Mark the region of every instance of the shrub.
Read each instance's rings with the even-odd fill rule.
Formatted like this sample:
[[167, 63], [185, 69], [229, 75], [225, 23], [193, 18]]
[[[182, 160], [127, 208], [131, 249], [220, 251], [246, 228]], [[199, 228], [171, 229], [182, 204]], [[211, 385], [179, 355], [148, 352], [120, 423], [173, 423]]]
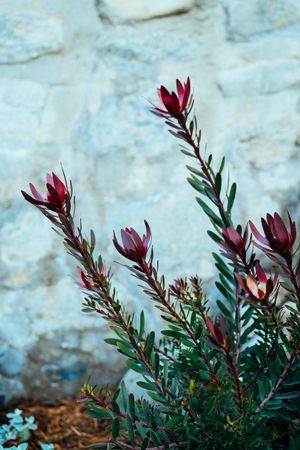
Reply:
[[[165, 120], [171, 134], [180, 139], [182, 152], [192, 159], [193, 165], [187, 166], [189, 173], [188, 181], [197, 192], [197, 202], [210, 220], [212, 228], [207, 233], [220, 249], [213, 255], [218, 273], [216, 284], [220, 295], [216, 302], [220, 313], [213, 318], [199, 278], [195, 276], [177, 279], [168, 287], [155, 259], [150, 227], [145, 220], [145, 234], [141, 235], [132, 228], [121, 229], [121, 241], [114, 232], [113, 242], [117, 250], [127, 261], [126, 267], [137, 280], [149, 298], [160, 310], [165, 323], [162, 333], [164, 339], [157, 345], [154, 331], [145, 333], [145, 316], [143, 311], [138, 318], [128, 313], [113, 286], [111, 270], [104, 265], [102, 257], [94, 255], [96, 241], [94, 231], [85, 236], [81, 223], [77, 226], [74, 219], [75, 203], [72, 186], [63, 174], [63, 181], [53, 173], [47, 176], [47, 194], [44, 198], [31, 183], [32, 196], [23, 191], [23, 196], [43, 213], [62, 238], [67, 252], [78, 261], [79, 284], [85, 295], [83, 311], [97, 313], [109, 323], [116, 336], [105, 341], [127, 357], [127, 366], [141, 375], [137, 384], [145, 390], [144, 398], [135, 398], [132, 392], [128, 394], [123, 382], [115, 392], [86, 385], [82, 391], [82, 400], [87, 403], [88, 413], [97, 419], [110, 421], [111, 448], [128, 449], [288, 449], [300, 449], [299, 422], [300, 367], [299, 354], [300, 330], [299, 248], [296, 244], [296, 226], [288, 213], [288, 225], [277, 212], [261, 220], [262, 232], [251, 222], [243, 226], [234, 224], [231, 214], [236, 194], [236, 183], [227, 183], [223, 174], [225, 158], [217, 168], [210, 154], [206, 159], [200, 147], [201, 134], [193, 110], [193, 98], [189, 79], [183, 84], [177, 80], [177, 92], [170, 93], [163, 85], [158, 90], [160, 105], [152, 107], [152, 112]], [[272, 273], [267, 274], [260, 260], [262, 254], [272, 261]]]

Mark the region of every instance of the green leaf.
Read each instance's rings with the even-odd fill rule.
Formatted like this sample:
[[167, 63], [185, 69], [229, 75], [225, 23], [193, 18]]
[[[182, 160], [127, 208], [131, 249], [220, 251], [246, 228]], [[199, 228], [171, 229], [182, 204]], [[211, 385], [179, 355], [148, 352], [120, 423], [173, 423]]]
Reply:
[[112, 398], [111, 405], [114, 409], [117, 414], [118, 412], [119, 414], [120, 410], [119, 406], [117, 402], [120, 392], [120, 389], [118, 388], [114, 393]]
[[134, 422], [136, 418], [135, 405], [135, 399], [133, 393], [129, 394], [128, 398], [129, 412], [131, 417]]
[[151, 392], [148, 392], [148, 395], [155, 401], [161, 403], [165, 403], [165, 399], [159, 394]]
[[225, 317], [231, 322], [233, 321], [233, 317], [232, 314], [224, 304], [221, 300], [217, 300], [216, 302], [218, 307]]
[[227, 290], [226, 289], [221, 283], [217, 281], [215, 284], [216, 284], [216, 286], [219, 290], [224, 296], [226, 299], [233, 303], [235, 303], [236, 300], [234, 296]]
[[217, 194], [220, 195], [222, 186], [222, 177], [220, 172], [219, 171], [216, 175], [215, 179], [215, 183]]
[[181, 341], [185, 346], [189, 347], [193, 347], [195, 346], [194, 342], [187, 337], [183, 337], [182, 336]]
[[131, 369], [138, 373], [145, 374], [143, 373], [147, 372], [146, 368], [137, 364], [130, 359], [126, 361], [127, 366]]
[[82, 308], [81, 311], [85, 313], [89, 313], [94, 312], [93, 308]]
[[174, 429], [175, 426], [183, 421], [184, 417], [185, 416], [176, 416], [170, 420], [165, 424], [165, 428], [170, 430]]
[[276, 355], [280, 362], [282, 366], [285, 366], [287, 362], [287, 357], [286, 353], [283, 348], [282, 346], [277, 346], [276, 351]]
[[234, 182], [231, 187], [230, 192], [228, 197], [227, 208], [227, 212], [230, 213], [233, 206], [236, 194], [236, 192], [237, 186], [235, 182]]
[[201, 176], [202, 174], [199, 170], [191, 166], [187, 165], [186, 164], [186, 168], [192, 173], [198, 176]]
[[145, 347], [145, 351], [144, 351], [146, 359], [150, 359], [150, 358], [153, 348], [155, 338], [155, 334], [154, 331], [151, 331], [148, 336], [146, 342]]
[[127, 422], [127, 428], [129, 440], [130, 440], [132, 444], [134, 443], [135, 439], [134, 430], [132, 422], [133, 421], [129, 418], [131, 417], [128, 417]]
[[196, 200], [201, 207], [202, 209], [205, 213], [212, 221], [215, 224], [219, 227], [221, 228], [223, 227], [223, 223], [222, 221], [214, 212], [201, 198], [197, 197], [196, 196]]
[[201, 181], [193, 175], [191, 177], [187, 178], [187, 180], [192, 187], [197, 191], [202, 194], [204, 193], [204, 188]]
[[116, 439], [119, 435], [120, 427], [120, 423], [118, 418], [116, 418], [113, 420], [112, 427], [112, 435], [113, 439]]
[[291, 435], [290, 438], [290, 442], [288, 450], [299, 450], [300, 446], [300, 436], [296, 437], [295, 436], [295, 441], [294, 439]]
[[219, 275], [220, 281], [226, 289], [230, 292], [232, 292], [232, 285], [231, 287], [227, 280], [225, 276], [223, 275], [225, 274], [220, 273]]
[[161, 442], [157, 434], [152, 430], [151, 429], [150, 436], [151, 434], [151, 439], [154, 445], [156, 446], [160, 446]]
[[138, 421], [135, 423], [136, 429], [139, 435], [143, 440], [147, 439], [146, 432], [142, 425]]
[[163, 372], [163, 376], [166, 381], [168, 378], [168, 369], [169, 363], [166, 359], [164, 362]]
[[199, 370], [199, 374], [201, 378], [205, 380], [209, 380], [210, 379], [210, 375], [208, 371], [209, 370]]
[[173, 337], [177, 339], [180, 339], [186, 336], [181, 332], [169, 330], [163, 330], [161, 333], [166, 336], [171, 337]]
[[225, 157], [223, 157], [220, 165], [219, 171], [221, 174], [224, 168], [225, 162]]
[[146, 450], [148, 446], [149, 442], [149, 438], [147, 436], [143, 441], [141, 446], [141, 450]]
[[127, 411], [128, 403], [128, 399], [127, 395], [126, 386], [123, 380], [120, 385], [120, 390], [122, 399], [123, 407], [125, 412]]
[[189, 126], [190, 134], [192, 135], [193, 134], [194, 126], [194, 122], [192, 119]]
[[300, 379], [298, 379], [291, 381], [287, 381], [283, 382], [283, 386], [289, 387], [290, 386], [300, 385]]
[[160, 370], [160, 360], [158, 352], [157, 354], [156, 352], [154, 356], [155, 360], [154, 367], [155, 373], [155, 377], [158, 378]]
[[137, 381], [137, 385], [141, 387], [146, 390], [148, 390], [156, 392], [157, 390], [157, 388], [155, 384], [153, 383], [149, 383], [142, 381]]
[[209, 230], [208, 229], [207, 233], [211, 238], [214, 241], [218, 244], [220, 243], [222, 239], [218, 235], [213, 232]]
[[255, 324], [253, 324], [244, 330], [241, 336], [241, 345], [245, 344], [248, 340], [248, 336], [255, 330]]
[[135, 353], [129, 348], [128, 344], [123, 344], [125, 343], [118, 342], [117, 344], [118, 350], [119, 352], [132, 359], [137, 361], [138, 359]]
[[96, 242], [95, 234], [93, 230], [91, 228], [90, 233], [90, 253], [92, 254], [94, 250]]
[[248, 306], [246, 310], [243, 314], [241, 318], [243, 322], [243, 326], [246, 326], [251, 319], [252, 315], [253, 315], [254, 309], [250, 306]]
[[290, 391], [292, 392], [280, 393], [275, 395], [275, 399], [278, 400], [291, 399], [300, 397], [300, 391]]
[[268, 385], [263, 381], [259, 380], [257, 380], [257, 385], [259, 392], [259, 396], [260, 400], [263, 400], [265, 397], [269, 389]]
[[229, 275], [233, 281], [232, 272], [225, 262], [223, 260], [217, 253], [213, 252], [212, 254], [215, 260], [218, 265], [219, 270], [228, 278]]
[[89, 416], [98, 420], [107, 420], [112, 419], [112, 415], [107, 411], [96, 407], [93, 407], [93, 410], [87, 410], [86, 413]]
[[144, 335], [145, 329], [145, 320], [144, 311], [142, 310], [140, 314], [140, 322], [139, 335], [139, 339], [142, 339], [140, 338]]
[[105, 342], [111, 345], [115, 345], [115, 346], [119, 343], [117, 342], [121, 342], [120, 340], [113, 338], [108, 338], [104, 339], [104, 341]]

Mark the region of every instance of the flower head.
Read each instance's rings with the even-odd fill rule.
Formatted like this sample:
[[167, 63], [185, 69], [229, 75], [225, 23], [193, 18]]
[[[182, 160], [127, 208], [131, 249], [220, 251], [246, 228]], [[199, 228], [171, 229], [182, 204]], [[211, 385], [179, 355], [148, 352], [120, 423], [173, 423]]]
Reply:
[[46, 179], [46, 183], [47, 193], [45, 198], [40, 194], [32, 183], [29, 184], [29, 186], [33, 196], [30, 195], [24, 191], [21, 191], [24, 198], [29, 202], [38, 207], [43, 207], [46, 209], [59, 213], [66, 213], [69, 209], [70, 195], [67, 188], [66, 184], [63, 183], [55, 173], [47, 174]]
[[238, 274], [234, 274], [241, 288], [248, 294], [250, 298], [257, 301], [268, 300], [270, 296], [275, 290], [277, 286], [277, 282], [278, 278], [277, 275], [267, 278], [266, 274], [261, 266], [258, 261], [255, 266], [256, 277], [252, 276], [251, 274], [247, 274], [245, 278], [243, 278]]
[[230, 341], [226, 336], [226, 329], [224, 319], [221, 315], [219, 318], [219, 326], [216, 325], [211, 318], [209, 315], [206, 319], [206, 323], [207, 327], [209, 330], [210, 334], [209, 339], [209, 343], [215, 348], [220, 350], [224, 350], [227, 354], [229, 352], [230, 346]]
[[173, 92], [171, 93], [163, 86], [157, 89], [159, 99], [160, 103], [159, 107], [154, 106], [150, 111], [161, 117], [167, 118], [170, 117], [176, 118], [180, 118], [181, 114], [185, 112], [189, 105], [191, 97], [191, 91], [190, 78], [188, 77], [186, 82], [183, 85], [177, 78], [176, 83], [177, 93]]
[[121, 230], [121, 235], [123, 247], [119, 244], [114, 231], [113, 238], [113, 242], [118, 252], [126, 258], [130, 260], [138, 263], [144, 261], [146, 257], [150, 245], [151, 239], [151, 231], [149, 225], [145, 219], [144, 224], [145, 222], [146, 233], [142, 237], [132, 228], [126, 228]]
[[246, 251], [248, 236], [248, 230], [247, 226], [243, 236], [236, 230], [232, 226], [222, 230], [223, 241], [220, 242], [220, 245], [223, 251], [224, 256], [232, 260], [236, 260], [237, 255], [238, 256], [243, 259], [244, 259], [246, 255]]
[[254, 224], [250, 220], [250, 227], [253, 234], [258, 242], [254, 241], [254, 245], [260, 249], [265, 253], [269, 255], [276, 254], [285, 257], [288, 253], [292, 251], [296, 238], [296, 227], [295, 222], [292, 221], [290, 216], [288, 213], [289, 225], [289, 229], [284, 223], [282, 219], [278, 213], [274, 213], [274, 217], [267, 213], [266, 219], [262, 218], [261, 220], [264, 236], [258, 231]]

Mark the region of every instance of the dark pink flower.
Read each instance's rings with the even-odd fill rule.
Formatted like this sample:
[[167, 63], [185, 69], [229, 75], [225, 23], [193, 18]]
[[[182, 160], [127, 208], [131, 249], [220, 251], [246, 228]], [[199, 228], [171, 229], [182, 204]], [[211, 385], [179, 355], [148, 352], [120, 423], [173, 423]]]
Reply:
[[232, 226], [222, 230], [223, 241], [220, 242], [220, 245], [223, 250], [223, 254], [230, 259], [234, 260], [238, 256], [245, 260], [248, 235], [248, 227], [246, 229], [243, 236], [236, 230]]
[[55, 173], [51, 173], [53, 175], [47, 174], [46, 179], [46, 183], [47, 193], [45, 198], [40, 194], [32, 183], [28, 184], [32, 193], [33, 197], [28, 194], [24, 191], [21, 191], [23, 196], [26, 200], [34, 205], [39, 206], [45, 207], [45, 208], [58, 213], [64, 213], [66, 204], [70, 197], [68, 194], [68, 190], [66, 186], [59, 178]]
[[254, 245], [267, 254], [277, 253], [281, 256], [285, 257], [288, 253], [292, 251], [296, 238], [296, 226], [288, 212], [289, 225], [289, 229], [287, 228], [279, 214], [275, 213], [273, 218], [270, 214], [267, 214], [266, 219], [262, 218], [261, 220], [264, 236], [260, 233], [252, 222], [249, 222], [252, 233], [258, 242], [254, 241]]
[[176, 81], [177, 93], [174, 92], [170, 93], [163, 85], [157, 90], [160, 103], [159, 107], [155, 107], [151, 109], [151, 112], [161, 117], [167, 118], [169, 117], [180, 118], [181, 114], [187, 110], [191, 96], [191, 89], [190, 78], [188, 77], [186, 82], [183, 84], [177, 79]]
[[[84, 271], [79, 268], [77, 268], [77, 272], [81, 279], [81, 282], [77, 282], [78, 286], [82, 288], [82, 289], [93, 290], [99, 288], [100, 284], [100, 280], [98, 281], [95, 280], [94, 277], [87, 275]], [[106, 273], [105, 267], [106, 266], [102, 265], [100, 275], [106, 278], [107, 274]]]
[[214, 348], [221, 349], [228, 353], [230, 348], [230, 341], [226, 336], [226, 329], [224, 319], [221, 315], [219, 318], [219, 326], [216, 325], [211, 318], [209, 315], [206, 319], [206, 324], [209, 331], [210, 332], [209, 341], [212, 345]]
[[239, 284], [244, 291], [248, 294], [250, 298], [257, 301], [264, 300], [268, 300], [273, 292], [276, 290], [278, 277], [277, 275], [268, 278], [265, 272], [258, 261], [255, 266], [256, 275], [255, 277], [248, 273], [244, 279], [238, 274], [236, 272], [235, 276]]
[[147, 221], [144, 221], [146, 229], [146, 234], [141, 237], [133, 228], [126, 228], [121, 230], [121, 235], [123, 247], [118, 243], [115, 232], [114, 231], [113, 238], [113, 242], [118, 252], [126, 258], [130, 260], [138, 263], [144, 261], [146, 257], [150, 245], [151, 237], [151, 231]]

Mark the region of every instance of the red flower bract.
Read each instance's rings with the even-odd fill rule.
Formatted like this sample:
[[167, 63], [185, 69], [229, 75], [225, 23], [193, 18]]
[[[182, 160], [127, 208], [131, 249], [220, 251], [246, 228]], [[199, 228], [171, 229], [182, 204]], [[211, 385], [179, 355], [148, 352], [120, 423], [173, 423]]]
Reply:
[[186, 82], [183, 84], [177, 79], [176, 81], [177, 93], [173, 92], [171, 93], [163, 86], [159, 87], [157, 91], [160, 102], [160, 106], [152, 108], [151, 112], [161, 117], [167, 118], [169, 117], [180, 118], [181, 114], [186, 110], [189, 104], [190, 97], [191, 91], [190, 78], [188, 77]]
[[275, 213], [273, 218], [270, 214], [267, 214], [266, 219], [262, 218], [261, 221], [263, 230], [265, 235], [262, 235], [251, 221], [249, 222], [252, 233], [258, 242], [253, 242], [255, 246], [262, 250], [266, 254], [271, 254], [276, 253], [284, 257], [290, 252], [291, 252], [296, 239], [296, 226], [288, 212], [289, 225], [289, 229], [287, 228], [279, 214]]
[[248, 229], [246, 228], [243, 236], [236, 230], [232, 227], [225, 228], [227, 229], [222, 229], [222, 235], [224, 240], [220, 242], [220, 246], [222, 247], [224, 256], [228, 257], [230, 259], [235, 259], [237, 255], [244, 259], [246, 253], [246, 249], [248, 237]]
[[151, 239], [151, 231], [149, 225], [145, 219], [146, 234], [141, 237], [133, 228], [126, 228], [121, 230], [121, 235], [123, 247], [118, 243], [115, 232], [114, 231], [113, 238], [113, 242], [117, 250], [121, 254], [126, 258], [132, 261], [139, 263], [145, 260], [150, 245]]
[[[92, 290], [97, 290], [98, 287], [99, 289], [99, 281], [95, 281], [92, 277], [79, 268], [77, 268], [77, 272], [81, 279], [81, 282], [77, 282], [78, 286], [83, 289]], [[102, 275], [105, 279], [106, 277], [106, 272], [105, 267], [103, 264], [99, 275], [99, 279]]]
[[265, 271], [263, 269], [258, 262], [255, 264], [256, 277], [252, 276], [251, 274], [247, 274], [245, 278], [242, 278], [239, 274], [235, 274], [236, 279], [243, 290], [253, 299], [257, 301], [262, 300], [267, 300], [277, 287], [277, 275], [267, 278]]
[[219, 318], [219, 326], [216, 325], [211, 318], [212, 317], [207, 316], [206, 321], [207, 328], [208, 328], [210, 332], [209, 341], [211, 345], [215, 348], [223, 350], [227, 353], [229, 352], [230, 346], [230, 342], [228, 338], [226, 336], [226, 329], [224, 319], [221, 315]]
[[45, 198], [40, 194], [32, 183], [28, 184], [33, 195], [33, 197], [28, 194], [24, 191], [21, 191], [23, 196], [26, 200], [34, 205], [39, 206], [45, 207], [45, 208], [58, 213], [64, 213], [67, 200], [68, 196], [68, 190], [66, 186], [59, 178], [55, 173], [51, 173], [53, 175], [47, 174], [46, 179], [47, 195]]

